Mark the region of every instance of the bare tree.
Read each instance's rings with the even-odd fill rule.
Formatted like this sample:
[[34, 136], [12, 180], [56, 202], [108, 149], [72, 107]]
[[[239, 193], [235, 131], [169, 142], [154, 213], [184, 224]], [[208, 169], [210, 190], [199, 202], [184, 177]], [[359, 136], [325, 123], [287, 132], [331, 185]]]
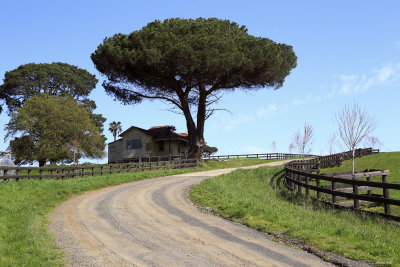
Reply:
[[328, 138], [328, 145], [329, 151], [329, 155], [332, 155], [334, 152], [334, 145], [336, 142], [336, 135], [334, 134]]
[[352, 151], [352, 174], [354, 174], [354, 167], [355, 149], [363, 140], [367, 136], [374, 130], [376, 126], [376, 122], [374, 118], [368, 115], [365, 110], [361, 108], [356, 102], [350, 105], [345, 105], [344, 109], [338, 114], [336, 114], [336, 120], [338, 127], [338, 133], [341, 140], [344, 146], [348, 149]]
[[272, 141], [271, 145], [272, 153], [275, 153], [276, 149], [276, 141]]
[[290, 144], [288, 150], [289, 148], [289, 150], [290, 155], [295, 148], [294, 144], [292, 143]]
[[371, 136], [366, 136], [364, 139], [364, 147], [380, 148], [383, 144], [377, 137]]
[[297, 130], [294, 136], [293, 141], [294, 148], [304, 157], [305, 154], [309, 154], [311, 151], [311, 146], [313, 142], [313, 138], [314, 132], [313, 128], [310, 124], [306, 122], [304, 125], [303, 133], [301, 133], [300, 129]]

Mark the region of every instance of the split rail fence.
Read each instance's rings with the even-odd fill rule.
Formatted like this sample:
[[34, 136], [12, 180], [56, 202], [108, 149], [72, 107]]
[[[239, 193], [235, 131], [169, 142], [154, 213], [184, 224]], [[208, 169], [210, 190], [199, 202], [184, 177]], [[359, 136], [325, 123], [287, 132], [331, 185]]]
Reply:
[[[301, 154], [278, 153], [264, 153], [262, 154], [247, 154], [227, 155], [218, 155], [206, 157], [205, 159], [221, 159], [240, 158], [257, 158], [269, 160], [277, 160], [293, 158], [300, 158], [304, 156]], [[313, 155], [304, 155], [308, 157]]]
[[198, 165], [197, 159], [178, 159], [176, 160], [166, 161], [130, 163], [108, 164], [98, 165], [76, 166], [48, 167], [22, 167], [0, 166], [0, 172], [4, 175], [0, 176], [0, 180], [13, 180], [17, 181], [20, 179], [34, 179], [51, 178], [62, 179], [72, 177], [81, 177], [116, 173], [127, 172], [135, 172], [149, 170], [170, 169], [193, 168]]
[[[352, 158], [352, 151], [301, 161], [293, 161], [285, 165], [285, 182], [287, 187], [291, 190], [297, 190], [298, 193], [313, 197], [319, 200], [332, 204], [337, 207], [346, 208], [359, 209], [362, 205], [378, 203], [384, 206], [384, 212], [373, 212], [395, 220], [400, 221], [400, 216], [391, 215], [391, 205], [400, 206], [400, 200], [390, 198], [389, 190], [400, 190], [400, 184], [388, 183], [386, 178], [390, 170], [373, 170], [369, 169], [362, 171], [356, 171], [354, 175], [350, 172], [330, 173], [320, 174], [320, 169], [329, 167], [340, 166], [343, 161]], [[367, 147], [367, 149], [360, 149], [356, 150], [355, 156], [360, 157], [380, 152]]]

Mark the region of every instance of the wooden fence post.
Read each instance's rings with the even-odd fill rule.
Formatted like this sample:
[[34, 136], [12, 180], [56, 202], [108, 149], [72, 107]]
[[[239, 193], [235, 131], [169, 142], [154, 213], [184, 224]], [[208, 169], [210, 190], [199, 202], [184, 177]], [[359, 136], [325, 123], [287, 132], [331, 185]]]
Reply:
[[[319, 187], [320, 187], [320, 179], [317, 178], [316, 181], [316, 186]], [[319, 201], [320, 197], [320, 192], [318, 189], [317, 194], [317, 198]]]
[[305, 176], [306, 186], [306, 195], [308, 198], [309, 194], [309, 177], [307, 176]]
[[298, 173], [297, 175], [297, 181], [299, 182], [298, 185], [298, 193], [302, 194], [301, 193], [301, 190], [302, 192], [301, 187], [301, 177]]
[[[332, 181], [332, 191], [335, 191], [336, 189], [336, 182]], [[336, 203], [336, 195], [332, 194], [332, 202], [333, 204]]]
[[31, 169], [28, 169], [28, 179], [30, 179]]
[[102, 177], [103, 174], [103, 166], [100, 167], [100, 173]]
[[[18, 176], [20, 171], [18, 168], [16, 171], [16, 176]], [[19, 178], [14, 179], [17, 181], [19, 181]]]
[[[385, 200], [391, 199], [389, 197], [389, 189], [387, 188], [383, 188], [383, 195]], [[386, 214], [390, 215], [391, 213], [390, 204], [385, 203], [384, 205], [385, 213]], [[387, 175], [382, 175], [382, 181], [383, 183], [387, 183]]]
[[[367, 195], [371, 196], [369, 195], [371, 195], [371, 190], [367, 190]], [[368, 183], [369, 181], [370, 183], [371, 179], [368, 175], [367, 180]]]
[[[354, 197], [353, 195], [354, 208], [357, 209], [359, 208], [359, 200], [357, 199], [358, 191], [358, 185], [353, 183], [353, 193]], [[353, 180], [354, 181], [356, 181], [354, 177]]]

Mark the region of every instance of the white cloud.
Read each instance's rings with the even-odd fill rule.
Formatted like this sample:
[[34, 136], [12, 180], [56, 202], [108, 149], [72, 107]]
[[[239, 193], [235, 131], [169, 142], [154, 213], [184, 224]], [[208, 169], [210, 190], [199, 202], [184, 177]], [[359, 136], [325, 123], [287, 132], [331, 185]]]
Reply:
[[308, 93], [302, 98], [296, 98], [291, 101], [289, 106], [292, 107], [299, 106], [312, 103], [319, 103], [330, 99], [338, 95], [353, 95], [362, 93], [379, 86], [390, 86], [395, 84], [400, 81], [400, 62], [396, 63], [390, 63], [378, 69], [372, 69], [369, 74], [344, 74], [338, 75], [339, 79], [338, 83], [334, 85], [332, 90], [328, 93], [324, 95], [315, 95]]
[[270, 104], [266, 106], [262, 106], [256, 110], [253, 114], [243, 114], [236, 115], [224, 116], [219, 119], [218, 123], [215, 123], [208, 129], [213, 130], [219, 129], [221, 128], [228, 131], [240, 127], [245, 124], [252, 123], [259, 119], [271, 116], [279, 110], [277, 105], [273, 104]]
[[278, 109], [277, 105], [273, 104], [271, 104], [267, 106], [268, 107], [263, 106], [259, 108], [256, 112], [257, 117], [261, 118], [269, 116], [275, 113]]
[[344, 95], [363, 93], [373, 87], [378, 86], [385, 86], [393, 84], [400, 80], [400, 63], [393, 64], [391, 63], [386, 65], [379, 69], [373, 69], [369, 75], [365, 74], [358, 75], [354, 74], [351, 75], [345, 74], [340, 75], [340, 84], [339, 88], [338, 93]]
[[256, 119], [255, 118], [253, 115], [245, 114], [240, 114], [239, 116], [232, 118], [232, 117], [224, 119], [221, 123], [225, 130], [231, 130], [243, 124], [252, 122]]
[[258, 119], [272, 116], [279, 112], [281, 114], [286, 112], [291, 108], [313, 103], [320, 103], [331, 99], [339, 95], [353, 95], [361, 93], [378, 86], [389, 86], [398, 83], [400, 80], [400, 62], [396, 63], [390, 63], [378, 69], [371, 70], [369, 74], [343, 74], [339, 75], [339, 81], [328, 93], [321, 95], [315, 95], [310, 93], [305, 94], [303, 98], [296, 98], [280, 105], [272, 104], [264, 105], [259, 108], [252, 114], [240, 114], [236, 116], [223, 116], [218, 122], [213, 124], [209, 129], [214, 130], [221, 128], [228, 131], [240, 127], [245, 124], [252, 123]]

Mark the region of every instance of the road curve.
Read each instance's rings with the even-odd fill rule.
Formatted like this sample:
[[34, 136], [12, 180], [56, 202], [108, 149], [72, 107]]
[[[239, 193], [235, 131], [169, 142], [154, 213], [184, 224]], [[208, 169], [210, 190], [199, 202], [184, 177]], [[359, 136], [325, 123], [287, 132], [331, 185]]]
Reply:
[[67, 253], [67, 266], [324, 266], [328, 264], [317, 257], [300, 250], [292, 249], [274, 241], [266, 234], [216, 216], [199, 211], [186, 196], [189, 188], [205, 179], [233, 171], [234, 168], [170, 176], [134, 182], [93, 191], [72, 198], [55, 209], [51, 217], [50, 232], [54, 234], [57, 245]]

